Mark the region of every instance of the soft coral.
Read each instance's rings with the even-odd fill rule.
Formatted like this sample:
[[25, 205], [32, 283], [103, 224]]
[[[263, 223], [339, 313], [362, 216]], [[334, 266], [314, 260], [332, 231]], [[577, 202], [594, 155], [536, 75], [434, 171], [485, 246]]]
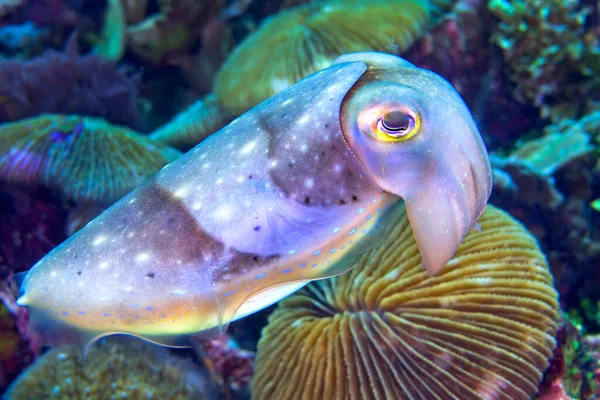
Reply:
[[77, 114], [102, 117], [113, 123], [130, 126], [141, 130], [141, 114], [138, 99], [139, 75], [124, 67], [118, 67], [112, 62], [97, 55], [79, 55], [76, 35], [72, 35], [64, 52], [49, 50], [41, 56], [28, 61], [7, 60], [0, 62], [0, 122], [12, 121], [44, 113], [54, 113]]

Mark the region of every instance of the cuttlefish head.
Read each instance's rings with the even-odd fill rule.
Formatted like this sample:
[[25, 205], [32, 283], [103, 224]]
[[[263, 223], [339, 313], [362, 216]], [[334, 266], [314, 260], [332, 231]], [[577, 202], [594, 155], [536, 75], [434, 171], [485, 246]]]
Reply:
[[335, 64], [363, 61], [369, 67], [345, 97], [341, 105], [340, 118], [344, 137], [355, 155], [382, 189], [403, 198], [421, 256], [423, 265], [431, 275], [438, 273], [454, 255], [467, 233], [476, 223], [483, 211], [492, 189], [492, 173], [487, 151], [469, 110], [455, 89], [445, 80], [435, 73], [419, 68], [400, 58], [386, 54], [365, 52], [345, 55], [337, 59]]

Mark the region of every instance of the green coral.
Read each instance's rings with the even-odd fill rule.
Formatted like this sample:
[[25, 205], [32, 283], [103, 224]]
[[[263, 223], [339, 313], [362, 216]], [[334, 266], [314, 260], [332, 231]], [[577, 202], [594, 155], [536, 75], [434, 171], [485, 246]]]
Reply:
[[517, 149], [507, 159], [513, 161], [521, 161], [545, 176], [550, 176], [557, 170], [574, 160], [589, 153], [594, 149], [590, 143], [590, 136], [584, 131], [574, 129], [567, 134], [545, 130], [549, 133], [542, 137], [527, 141], [517, 142]]
[[500, 20], [493, 30], [491, 40], [502, 49], [509, 79], [515, 84], [514, 97], [523, 103], [531, 103], [540, 108], [542, 117], [549, 118], [556, 121], [565, 116], [579, 117], [600, 87], [600, 47], [599, 40], [587, 20], [593, 9], [582, 5], [578, 0], [490, 0], [487, 7]]
[[125, 127], [111, 124], [102, 119], [75, 115], [51, 114], [43, 114], [36, 117], [0, 124], [0, 180], [11, 183], [31, 185], [42, 185], [59, 191], [65, 198], [73, 200], [78, 203], [90, 202], [95, 204], [110, 205], [137, 186], [165, 165], [179, 157], [182, 153], [161, 143], [151, 142], [148, 138]]
[[92, 39], [94, 43], [94, 48], [96, 53], [108, 59], [117, 61], [124, 55], [126, 44], [125, 32], [126, 34], [126, 18], [124, 6], [122, 0], [108, 0], [106, 13], [102, 31], [100, 36]]
[[568, 119], [570, 118], [563, 119], [552, 125], [547, 126], [544, 130], [549, 134], [554, 133], [569, 135], [575, 134], [579, 132], [583, 132], [591, 137], [596, 138], [596, 142], [600, 141], [600, 104], [589, 104], [592, 106], [590, 111], [578, 119]]
[[[581, 317], [575, 309], [566, 314], [562, 315], [562, 325], [558, 334], [560, 351], [559, 352], [563, 360], [564, 370], [559, 378], [566, 393], [572, 399], [596, 399], [598, 392], [598, 384], [597, 371], [600, 366], [598, 358], [597, 337], [587, 334], [580, 320]], [[585, 311], [586, 313], [593, 308], [598, 308], [590, 305], [590, 310]]]
[[167, 350], [141, 341], [127, 338], [110, 338], [94, 346], [85, 358], [77, 346], [64, 346], [55, 348], [43, 355], [13, 383], [5, 397], [6, 400], [35, 399], [113, 399], [119, 398], [140, 399], [206, 399], [212, 397], [194, 382], [194, 365], [171, 356]]

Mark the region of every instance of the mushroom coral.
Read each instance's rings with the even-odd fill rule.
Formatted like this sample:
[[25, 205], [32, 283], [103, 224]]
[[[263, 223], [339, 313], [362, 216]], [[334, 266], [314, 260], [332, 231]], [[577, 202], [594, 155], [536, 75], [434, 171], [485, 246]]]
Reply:
[[[285, 88], [313, 73], [329, 66], [339, 56], [346, 53], [371, 50], [393, 53], [400, 53], [407, 49], [419, 36], [437, 9], [430, 4], [429, 0], [329, 0], [306, 4], [285, 10], [265, 21], [258, 30], [246, 37], [235, 49], [215, 76], [214, 91], [216, 101], [209, 112], [220, 118], [212, 123], [197, 125], [190, 118], [185, 126], [185, 120], [179, 118], [174, 122], [169, 123], [153, 136], [159, 140], [174, 143], [179, 139], [167, 140], [166, 131], [177, 133], [179, 128], [188, 131], [187, 141], [196, 144], [234, 118]], [[193, 106], [198, 114], [203, 100]]]
[[313, 283], [282, 301], [271, 315], [259, 342], [252, 390], [254, 399], [456, 399], [529, 399], [534, 394], [553, 353], [559, 316], [557, 294], [546, 261], [535, 240], [521, 225], [502, 211], [489, 205], [479, 221], [483, 232], [469, 232], [456, 255], [438, 275], [431, 277], [420, 267], [421, 259], [406, 215], [402, 211], [389, 217], [397, 219], [386, 234], [393, 241], [361, 255], [354, 270], [338, 277]]
[[59, 191], [65, 198], [80, 202], [92, 202], [98, 204], [109, 205], [131, 190], [165, 165], [177, 158], [181, 153], [162, 144], [153, 142], [141, 135], [125, 127], [112, 125], [102, 119], [69, 115], [46, 114], [13, 123], [0, 124], [0, 179], [12, 183], [42, 185]]
[[323, 2], [316, 2], [285, 10], [263, 23], [257, 31], [250, 35], [236, 48], [215, 77], [214, 91], [222, 105], [235, 114], [242, 113], [278, 92], [311, 74], [329, 66], [339, 56], [345, 53], [373, 50], [377, 51], [400, 52], [407, 49], [421, 33], [429, 19], [430, 7], [428, 0], [334, 0]]

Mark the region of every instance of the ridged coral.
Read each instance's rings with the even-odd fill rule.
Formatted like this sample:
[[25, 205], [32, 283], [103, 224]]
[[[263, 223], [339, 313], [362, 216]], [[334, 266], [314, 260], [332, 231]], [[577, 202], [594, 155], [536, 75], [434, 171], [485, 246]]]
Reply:
[[398, 53], [408, 48], [423, 30], [430, 17], [430, 5], [428, 0], [331, 0], [312, 3], [285, 10], [264, 22], [258, 30], [250, 35], [236, 48], [215, 77], [214, 91], [219, 102], [233, 114], [241, 114], [274, 94], [316, 71], [330, 66], [334, 59], [344, 53], [373, 50]]
[[398, 214], [387, 235], [394, 240], [361, 256], [353, 270], [336, 278], [315, 282], [282, 301], [270, 317], [259, 343], [252, 390], [254, 399], [408, 399], [422, 400], [435, 399], [530, 399], [535, 392], [554, 349], [558, 318], [557, 294], [546, 261], [535, 240], [522, 226], [502, 211], [489, 206], [479, 221], [483, 232], [470, 232], [456, 255], [438, 275], [430, 277], [420, 267], [420, 256], [405, 213]]
[[0, 125], [0, 179], [13, 183], [41, 185], [58, 190], [65, 198], [80, 202], [90, 202], [98, 204], [110, 204], [135, 187], [166, 164], [179, 157], [181, 153], [162, 144], [153, 142], [141, 135], [125, 127], [112, 125], [101, 119], [71, 115], [44, 114], [38, 117], [27, 119], [17, 122]]
[[259, 29], [248, 36], [236, 48], [217, 73], [214, 80], [214, 93], [197, 102], [150, 136], [154, 139], [181, 148], [192, 147], [239, 115], [287, 87], [317, 71], [330, 66], [337, 57], [345, 53], [372, 50], [398, 53], [408, 48], [416, 39], [425, 27], [434, 12], [438, 12], [450, 1], [438, 0], [433, 7], [428, 0], [328, 0], [313, 2], [284, 10], [264, 22]]
[[212, 398], [201, 388], [194, 385], [194, 374], [198, 380], [197, 372], [192, 364], [169, 355], [166, 349], [157, 347], [140, 341], [110, 338], [93, 347], [84, 359], [80, 349], [75, 346], [56, 347], [41, 357], [14, 382], [5, 396], [4, 400], [39, 399], [57, 400], [62, 399], [115, 399], [119, 398], [140, 399], [170, 399], [179, 400]]

